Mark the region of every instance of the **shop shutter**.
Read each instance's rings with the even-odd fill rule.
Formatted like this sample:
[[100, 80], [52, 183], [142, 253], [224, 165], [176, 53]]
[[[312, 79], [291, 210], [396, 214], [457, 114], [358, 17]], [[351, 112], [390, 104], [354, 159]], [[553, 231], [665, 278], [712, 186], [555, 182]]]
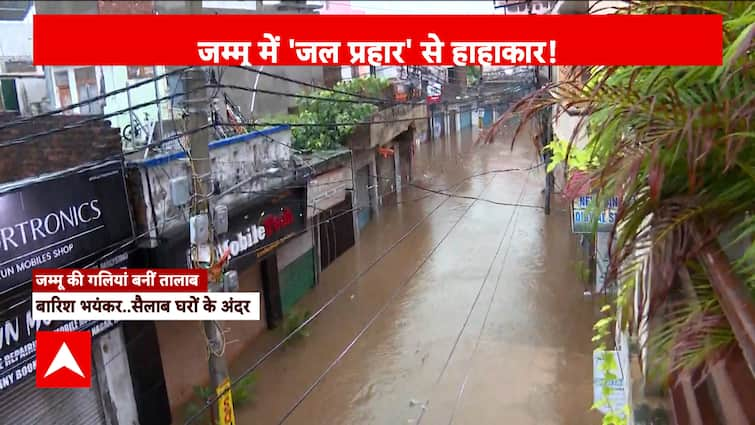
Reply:
[[493, 121], [493, 111], [492, 107], [489, 107], [484, 110], [483, 119], [483, 123], [485, 127], [487, 127], [491, 125]]
[[360, 230], [364, 228], [370, 220], [371, 216], [371, 204], [369, 186], [369, 167], [366, 166], [356, 172], [356, 187], [357, 199], [356, 206], [358, 225]]
[[299, 300], [311, 290], [314, 285], [315, 274], [314, 249], [309, 251], [284, 268], [279, 273], [279, 278], [281, 289], [281, 299], [284, 314], [288, 313], [296, 304]]
[[308, 232], [290, 240], [281, 246], [276, 253], [278, 270], [278, 275], [282, 308], [284, 314], [288, 313], [302, 297], [308, 293], [314, 285], [315, 277], [314, 249], [313, 248], [312, 233]]
[[355, 244], [355, 237], [354, 233], [351, 194], [347, 194], [347, 199], [339, 204], [319, 215], [320, 256], [320, 263], [322, 271], [328, 267], [332, 262]]
[[20, 383], [0, 392], [0, 425], [105, 425], [106, 422], [97, 387], [96, 376], [92, 380], [92, 387], [85, 389], [37, 389], [34, 377], [30, 376]]

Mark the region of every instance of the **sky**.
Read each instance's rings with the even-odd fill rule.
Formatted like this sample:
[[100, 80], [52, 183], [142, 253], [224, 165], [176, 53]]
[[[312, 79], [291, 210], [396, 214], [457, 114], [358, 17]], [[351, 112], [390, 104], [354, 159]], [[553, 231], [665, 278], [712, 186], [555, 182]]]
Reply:
[[[486, 0], [434, 1], [395, 1], [351, 1], [352, 8], [364, 10], [368, 14], [493, 14], [493, 0]], [[338, 4], [338, 0], [333, 1]]]

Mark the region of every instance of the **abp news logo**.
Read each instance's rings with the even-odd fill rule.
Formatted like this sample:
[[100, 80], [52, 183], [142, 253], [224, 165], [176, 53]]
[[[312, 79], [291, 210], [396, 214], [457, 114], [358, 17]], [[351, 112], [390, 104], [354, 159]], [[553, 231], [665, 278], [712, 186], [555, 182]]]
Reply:
[[91, 384], [91, 333], [87, 331], [61, 332], [53, 331], [37, 331], [36, 336], [36, 387], [41, 388], [89, 388]]

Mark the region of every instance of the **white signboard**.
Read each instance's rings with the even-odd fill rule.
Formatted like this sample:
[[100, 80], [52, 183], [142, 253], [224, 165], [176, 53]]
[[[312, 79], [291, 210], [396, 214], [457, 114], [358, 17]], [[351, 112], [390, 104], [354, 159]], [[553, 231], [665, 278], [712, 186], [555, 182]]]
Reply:
[[[594, 394], [594, 403], [599, 403], [603, 400], [607, 399], [608, 403], [603, 403], [599, 405], [598, 410], [603, 413], [607, 413], [612, 412], [618, 415], [623, 416], [628, 397], [628, 388], [626, 376], [628, 372], [626, 369], [628, 362], [622, 360], [619, 351], [604, 351], [596, 350], [593, 352]], [[614, 375], [609, 381], [605, 376], [602, 365], [604, 361], [605, 356], [613, 357], [613, 361], [616, 368], [610, 372]], [[605, 397], [603, 392], [606, 385], [610, 390], [608, 397]]]
[[344, 167], [339, 169], [325, 173], [316, 177], [309, 182], [307, 197], [308, 210], [307, 217], [312, 217], [344, 201], [346, 197], [346, 191], [352, 187], [350, 171]]

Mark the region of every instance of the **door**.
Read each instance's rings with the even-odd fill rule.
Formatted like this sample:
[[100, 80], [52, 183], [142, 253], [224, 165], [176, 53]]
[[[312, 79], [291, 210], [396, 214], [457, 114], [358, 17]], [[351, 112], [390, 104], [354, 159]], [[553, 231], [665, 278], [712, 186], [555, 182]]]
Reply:
[[154, 322], [133, 321], [135, 322], [124, 322], [122, 326], [130, 370], [134, 389], [134, 393], [140, 425], [161, 425], [171, 423], [171, 414], [164, 374], [164, 368], [161, 356], [157, 330]]
[[388, 197], [395, 192], [396, 169], [394, 155], [388, 154], [384, 155], [376, 152], [376, 165], [378, 180], [377, 184], [378, 188], [378, 195], [382, 200], [382, 202], [390, 202]]
[[408, 186], [411, 181], [412, 167], [412, 153], [414, 145], [410, 142], [405, 142], [400, 145], [399, 152], [399, 162], [402, 188]]
[[4, 79], [0, 80], [0, 84], [2, 104], [3, 109], [7, 111], [20, 111], [20, 107], [18, 99], [17, 89], [16, 85], [16, 81], [11, 79]]
[[260, 263], [262, 275], [262, 280], [264, 304], [264, 312], [268, 328], [273, 329], [277, 327], [283, 320], [283, 313], [277, 258], [275, 254], [266, 256]]
[[369, 164], [356, 172], [356, 181], [357, 203], [356, 202], [357, 220], [358, 226], [360, 230], [364, 228], [370, 220], [371, 216], [371, 192], [369, 189]]

